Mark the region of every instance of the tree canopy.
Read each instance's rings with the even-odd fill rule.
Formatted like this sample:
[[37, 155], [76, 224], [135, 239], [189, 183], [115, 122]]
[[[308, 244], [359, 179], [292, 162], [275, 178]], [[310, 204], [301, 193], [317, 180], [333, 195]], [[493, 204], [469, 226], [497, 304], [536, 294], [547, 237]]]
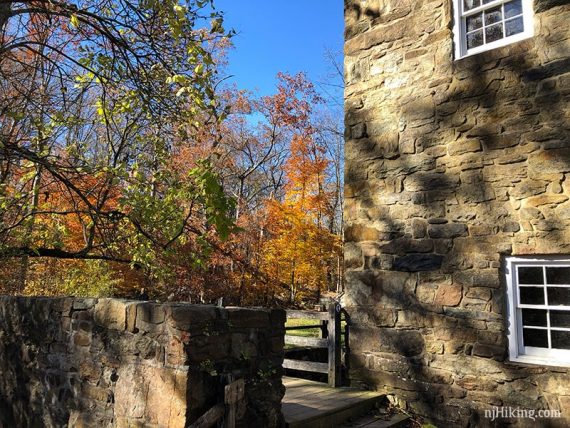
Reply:
[[[0, 268], [2, 292], [49, 295], [59, 294], [132, 296], [133, 290], [145, 286], [152, 296], [207, 302], [223, 297], [236, 304], [269, 304], [319, 298], [324, 291], [339, 289], [342, 275], [341, 235], [342, 211], [342, 121], [322, 111], [324, 100], [304, 74], [279, 74], [275, 94], [259, 96], [223, 83], [225, 54], [234, 31], [225, 31], [222, 15], [209, 0], [81, 0], [76, 2], [0, 0]], [[8, 277], [16, 286], [6, 287]]]
[[[210, 1], [194, 0], [182, 3], [177, 0], [85, 0], [76, 2], [0, 0], [0, 254], [4, 256], [49, 256], [74, 259], [99, 259], [123, 262], [149, 267], [155, 263], [157, 252], [167, 252], [176, 246], [187, 244], [189, 234], [196, 237], [194, 249], [198, 258], [213, 229], [224, 239], [232, 229], [232, 200], [226, 196], [208, 159], [196, 159], [183, 170], [173, 167], [176, 155], [184, 145], [194, 144], [205, 128], [215, 129], [224, 114], [216, 103], [215, 86], [217, 82], [215, 52], [229, 35], [224, 31], [222, 15], [216, 11]], [[211, 150], [218, 142], [213, 137], [209, 142]]]

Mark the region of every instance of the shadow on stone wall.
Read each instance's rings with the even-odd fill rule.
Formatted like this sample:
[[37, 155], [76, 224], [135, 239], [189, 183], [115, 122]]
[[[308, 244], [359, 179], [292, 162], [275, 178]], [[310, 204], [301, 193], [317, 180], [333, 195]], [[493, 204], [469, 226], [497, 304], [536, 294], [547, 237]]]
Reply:
[[[483, 417], [467, 408], [506, 404], [532, 408], [560, 408], [555, 392], [542, 389], [546, 384], [527, 381], [527, 377], [551, 373], [544, 367], [527, 368], [502, 364], [507, 359], [504, 289], [501, 268], [502, 257], [513, 254], [570, 253], [568, 230], [570, 213], [564, 204], [568, 199], [564, 174], [570, 172], [570, 145], [567, 107], [570, 60], [559, 35], [554, 31], [540, 40], [533, 39], [452, 63], [438, 70], [449, 75], [428, 76], [396, 107], [392, 98], [384, 108], [382, 98], [372, 108], [349, 91], [347, 102], [347, 213], [347, 302], [355, 320], [353, 349], [357, 376], [372, 383], [396, 388], [404, 400], [415, 401], [416, 410], [447, 422], [471, 419], [474, 424]], [[356, 2], [348, 2], [347, 11], [369, 19], [371, 25], [390, 21], [378, 11], [360, 8]], [[385, 108], [389, 119], [378, 125], [377, 113]], [[541, 43], [555, 43], [539, 58]], [[462, 356], [476, 357], [471, 368]], [[460, 400], [476, 402], [468, 405]]]
[[224, 387], [235, 380], [245, 379], [245, 400], [237, 409], [237, 427], [248, 427], [255, 422], [270, 427], [283, 426], [280, 405], [285, 390], [281, 382], [284, 339], [285, 312], [281, 310], [234, 308], [169, 303], [134, 302], [111, 299], [96, 299], [0, 297], [0, 427], [71, 426], [124, 426], [145, 425], [183, 427], [193, 422], [213, 406], [224, 401]]

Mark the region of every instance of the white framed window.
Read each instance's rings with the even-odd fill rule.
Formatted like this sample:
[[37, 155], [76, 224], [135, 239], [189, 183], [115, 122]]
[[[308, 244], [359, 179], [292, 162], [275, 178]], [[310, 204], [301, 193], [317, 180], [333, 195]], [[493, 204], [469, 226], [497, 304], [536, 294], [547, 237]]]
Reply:
[[516, 42], [533, 36], [533, 11], [532, 0], [453, 0], [455, 15], [454, 38], [456, 59], [472, 55]]
[[506, 271], [509, 327], [508, 325], [509, 356], [511, 361], [535, 364], [570, 367], [570, 257], [545, 257], [541, 258], [525, 257], [511, 257], [506, 259]]

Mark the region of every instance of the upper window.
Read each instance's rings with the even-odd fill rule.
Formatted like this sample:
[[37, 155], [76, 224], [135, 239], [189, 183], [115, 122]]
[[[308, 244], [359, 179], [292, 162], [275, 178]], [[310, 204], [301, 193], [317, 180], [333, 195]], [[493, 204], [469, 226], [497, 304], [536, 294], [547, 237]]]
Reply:
[[455, 33], [456, 59], [509, 44], [533, 36], [532, 9], [532, 0], [455, 0]]
[[549, 259], [523, 258], [509, 258], [506, 265], [509, 327], [509, 350], [511, 360], [520, 362], [560, 366], [570, 366], [570, 259], [555, 258]]

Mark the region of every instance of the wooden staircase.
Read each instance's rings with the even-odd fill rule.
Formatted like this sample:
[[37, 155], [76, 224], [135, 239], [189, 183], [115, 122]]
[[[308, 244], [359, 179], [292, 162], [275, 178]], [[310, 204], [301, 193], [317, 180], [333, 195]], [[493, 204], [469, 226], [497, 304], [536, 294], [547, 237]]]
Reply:
[[[403, 427], [407, 426], [408, 416], [399, 414], [393, 415], [389, 420], [379, 419], [371, 415], [366, 416], [384, 401], [384, 396], [376, 392], [362, 390], [354, 388], [334, 388], [325, 384], [304, 379], [284, 377], [283, 382], [286, 388], [286, 393], [282, 403], [282, 409], [288, 428], [339, 428], [343, 427], [390, 428]], [[346, 422], [350, 420], [354, 422]]]

